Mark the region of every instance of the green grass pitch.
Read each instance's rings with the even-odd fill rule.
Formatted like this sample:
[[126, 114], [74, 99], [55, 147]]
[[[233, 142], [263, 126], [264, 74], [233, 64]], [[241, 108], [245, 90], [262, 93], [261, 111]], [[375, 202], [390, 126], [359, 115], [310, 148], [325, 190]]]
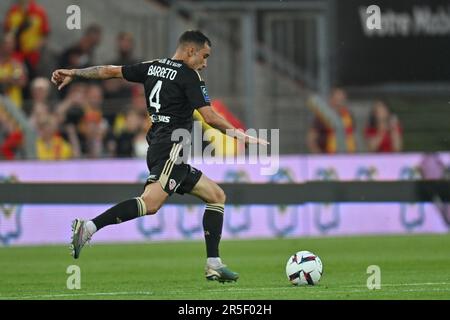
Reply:
[[[200, 299], [269, 299], [299, 299], [450, 299], [450, 235], [409, 235], [403, 236], [341, 237], [333, 238], [299, 238], [264, 240], [223, 240], [221, 246], [221, 252], [225, 263], [232, 269], [240, 273], [240, 279], [235, 283], [207, 282], [203, 275], [205, 249], [202, 241], [167, 242], [150, 242], [143, 244], [118, 244], [112, 245], [96, 244], [94, 239], [92, 246], [86, 245], [79, 260], [72, 260], [67, 246], [23, 247], [0, 247], [0, 299], [165, 299], [169, 300]], [[320, 256], [324, 265], [324, 273], [319, 286], [297, 287], [290, 285], [285, 274], [285, 265], [289, 255], [300, 250], [309, 250]], [[69, 265], [78, 265], [81, 271], [81, 290], [67, 290], [66, 281], [69, 276], [66, 272]], [[371, 265], [378, 265], [381, 269], [381, 290], [368, 290], [366, 285], [369, 275], [366, 268]]]

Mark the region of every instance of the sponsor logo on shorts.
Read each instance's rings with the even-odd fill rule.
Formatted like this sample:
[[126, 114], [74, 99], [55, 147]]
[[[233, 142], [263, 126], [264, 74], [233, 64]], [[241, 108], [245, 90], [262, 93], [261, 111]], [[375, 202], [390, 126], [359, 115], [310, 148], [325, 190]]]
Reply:
[[174, 179], [170, 179], [169, 182], [169, 190], [173, 190], [174, 189], [176, 185], [176, 181]]

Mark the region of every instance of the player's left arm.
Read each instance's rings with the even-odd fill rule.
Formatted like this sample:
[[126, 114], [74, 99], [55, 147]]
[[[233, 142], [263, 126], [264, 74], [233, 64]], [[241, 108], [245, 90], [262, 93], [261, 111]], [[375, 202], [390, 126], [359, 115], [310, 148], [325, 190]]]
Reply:
[[105, 65], [103, 66], [95, 66], [82, 69], [59, 69], [53, 72], [51, 81], [58, 86], [58, 90], [60, 90], [71, 82], [74, 78], [94, 79], [103, 80], [115, 78], [123, 78], [122, 70], [122, 66]]
[[225, 134], [243, 141], [246, 143], [256, 143], [264, 145], [270, 144], [266, 140], [250, 136], [240, 129], [235, 128], [233, 125], [216, 112], [215, 112], [211, 106], [206, 105], [197, 109], [204, 119], [206, 123], [207, 123], [212, 127], [220, 131]]
[[246, 134], [243, 130], [235, 128], [232, 124], [216, 112], [213, 109], [210, 104], [210, 100], [205, 83], [197, 71], [191, 71], [186, 79], [186, 95], [188, 98], [192, 107], [197, 109], [207, 124], [214, 128], [231, 137], [236, 138], [246, 143], [255, 143], [265, 145], [270, 144], [266, 140], [257, 138]]

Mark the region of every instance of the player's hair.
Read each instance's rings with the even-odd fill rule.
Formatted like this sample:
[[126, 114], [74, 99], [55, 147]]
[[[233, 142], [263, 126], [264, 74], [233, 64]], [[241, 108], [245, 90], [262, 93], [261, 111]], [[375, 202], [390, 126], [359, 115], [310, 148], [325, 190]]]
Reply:
[[179, 46], [184, 45], [188, 43], [193, 43], [199, 47], [203, 47], [206, 42], [211, 48], [211, 42], [208, 37], [204, 35], [201, 31], [197, 30], [188, 30], [183, 33], [180, 37], [178, 43]]

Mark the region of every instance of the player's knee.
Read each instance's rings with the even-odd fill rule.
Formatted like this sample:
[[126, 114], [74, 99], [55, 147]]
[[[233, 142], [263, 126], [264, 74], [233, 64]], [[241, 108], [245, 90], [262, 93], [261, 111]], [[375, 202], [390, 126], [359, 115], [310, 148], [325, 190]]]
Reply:
[[156, 214], [161, 207], [161, 205], [155, 204], [151, 204], [147, 206], [147, 215], [152, 215]]
[[213, 202], [216, 203], [220, 203], [224, 204], [226, 201], [226, 195], [222, 188], [218, 187], [217, 187], [213, 195]]
[[151, 199], [147, 196], [143, 196], [142, 199], [144, 200], [146, 207], [146, 215], [151, 215], [156, 214], [159, 209], [161, 208], [162, 204], [163, 203], [157, 203], [153, 200], [149, 200]]

